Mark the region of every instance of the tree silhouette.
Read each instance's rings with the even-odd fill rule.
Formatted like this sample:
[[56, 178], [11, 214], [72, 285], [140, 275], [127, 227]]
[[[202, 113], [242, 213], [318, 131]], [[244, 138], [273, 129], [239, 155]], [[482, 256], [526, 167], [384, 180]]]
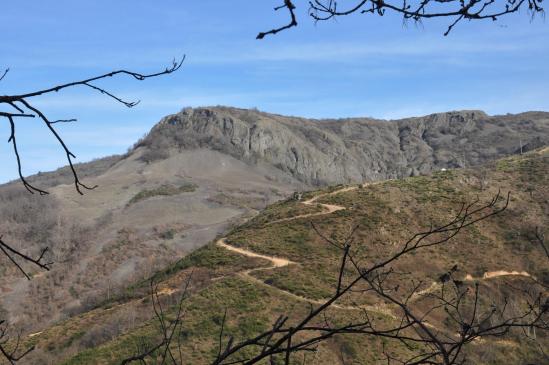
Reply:
[[[48, 192], [32, 184], [23, 176], [21, 159], [17, 143], [16, 123], [19, 118], [36, 118], [42, 121], [50, 132], [56, 139], [63, 150], [72, 173], [74, 185], [77, 192], [82, 195], [84, 190], [92, 190], [96, 186], [88, 186], [81, 181], [73, 162], [75, 157], [56, 128], [56, 123], [66, 123], [75, 122], [75, 119], [53, 120], [44, 114], [39, 108], [35, 107], [32, 100], [43, 95], [54, 94], [65, 89], [82, 86], [104, 95], [129, 108], [136, 106], [140, 101], [125, 101], [104, 87], [98, 86], [95, 82], [115, 77], [128, 76], [140, 81], [173, 73], [180, 69], [185, 58], [174, 60], [170, 66], [158, 72], [144, 74], [126, 70], [112, 71], [98, 76], [92, 77], [22, 94], [6, 95], [0, 95], [0, 117], [8, 122], [10, 127], [10, 133], [8, 141], [12, 146], [17, 165], [20, 180], [28, 192], [32, 194], [36, 193], [47, 196]], [[30, 281], [30, 276], [24, 268], [24, 263], [28, 263], [46, 271], [50, 270], [52, 263], [44, 261], [48, 248], [43, 249], [37, 257], [33, 257], [15, 248], [4, 241], [0, 234], [0, 252]], [[14, 364], [30, 352], [32, 348], [24, 350], [20, 353], [18, 338], [16, 344], [10, 352], [5, 345], [9, 342], [8, 326], [5, 320], [0, 320], [0, 353], [10, 364]], [[3, 71], [0, 76], [0, 82], [8, 75], [9, 68]]]
[[[329, 20], [358, 13], [364, 15], [370, 14], [382, 16], [389, 12], [400, 14], [405, 22], [410, 20], [416, 22], [420, 22], [426, 19], [437, 18], [448, 18], [450, 23], [444, 35], [448, 35], [457, 24], [463, 21], [486, 20], [496, 21], [502, 17], [516, 13], [523, 9], [527, 10], [532, 18], [537, 14], [544, 15], [544, 10], [542, 6], [542, 0], [419, 0], [356, 0], [342, 4], [334, 0], [310, 0], [309, 5], [309, 16], [316, 22]], [[295, 0], [284, 0], [283, 4], [273, 9], [276, 11], [285, 9], [289, 15], [289, 22], [285, 25], [258, 34], [256, 39], [262, 39], [266, 36], [275, 34], [298, 25]]]
[[[464, 364], [467, 359], [464, 353], [468, 345], [482, 340], [501, 337], [520, 330], [526, 337], [533, 329], [547, 333], [549, 329], [549, 300], [545, 286], [533, 279], [528, 286], [517, 288], [500, 302], [484, 303], [482, 290], [478, 281], [464, 282], [455, 278], [455, 265], [439, 278], [440, 289], [419, 291], [422, 282], [411, 282], [408, 275], [403, 275], [394, 269], [393, 264], [406, 257], [427, 248], [446, 245], [464, 229], [501, 213], [508, 207], [510, 196], [503, 197], [498, 193], [491, 201], [481, 204], [477, 201], [462, 205], [455, 217], [444, 224], [419, 232], [401, 244], [393, 255], [364, 266], [354, 250], [356, 226], [341, 242], [330, 238], [313, 225], [313, 229], [328, 244], [341, 251], [341, 262], [337, 276], [337, 284], [331, 297], [315, 308], [312, 303], [309, 313], [301, 318], [291, 321], [288, 314], [281, 314], [268, 330], [240, 342], [225, 335], [224, 328], [227, 321], [227, 312], [223, 315], [218, 342], [218, 352], [211, 365], [243, 364], [249, 365], [268, 361], [272, 364], [289, 364], [296, 359], [296, 355], [316, 352], [319, 344], [340, 335], [366, 336], [385, 339], [388, 344], [382, 351], [388, 364], [441, 364], [445, 365]], [[161, 330], [161, 340], [158, 344], [122, 361], [123, 365], [139, 361], [143, 364], [181, 364], [185, 361], [180, 342], [175, 343], [173, 339], [181, 339], [180, 332], [174, 336], [174, 331], [180, 331], [184, 317], [183, 303], [186, 299], [189, 276], [176, 310], [177, 314], [172, 322], [166, 324], [164, 313], [156, 309], [160, 306], [157, 292], [151, 289], [152, 301]], [[337, 307], [336, 302], [354, 292], [363, 295], [374, 295], [378, 300], [386, 303], [392, 309], [393, 325], [378, 324], [368, 310], [357, 304], [355, 308], [361, 315], [361, 319], [342, 323], [331, 317], [327, 309]], [[390, 344], [403, 344], [413, 354], [406, 357], [392, 351]], [[445, 317], [444, 325], [433, 324], [432, 318]]]

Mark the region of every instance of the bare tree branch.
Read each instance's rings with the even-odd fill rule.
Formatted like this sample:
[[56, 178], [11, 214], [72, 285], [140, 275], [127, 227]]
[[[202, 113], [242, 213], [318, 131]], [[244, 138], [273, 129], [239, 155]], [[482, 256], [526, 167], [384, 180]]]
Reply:
[[[353, 251], [355, 226], [341, 242], [330, 238], [313, 225], [313, 230], [330, 245], [340, 250], [342, 255], [337, 275], [337, 282], [333, 295], [315, 308], [311, 305], [310, 313], [290, 325], [288, 315], [280, 315], [269, 330], [237, 343], [232, 338], [223, 346], [224, 330], [228, 312], [224, 313], [219, 336], [217, 355], [212, 365], [255, 364], [270, 360], [272, 364], [278, 361], [289, 364], [293, 355], [299, 353], [316, 352], [319, 344], [331, 338], [345, 334], [383, 338], [403, 345], [414, 354], [406, 358], [390, 353], [385, 347], [383, 351], [389, 364], [439, 364], [450, 365], [463, 364], [465, 347], [481, 338], [486, 339], [508, 335], [514, 329], [526, 330], [535, 328], [544, 331], [549, 330], [547, 293], [534, 279], [528, 288], [520, 287], [514, 300], [520, 302], [521, 311], [511, 311], [508, 298], [504, 298], [500, 304], [493, 302], [489, 307], [481, 303], [481, 287], [479, 281], [468, 285], [454, 277], [457, 267], [452, 268], [442, 276], [440, 292], [419, 290], [422, 283], [410, 282], [392, 267], [393, 263], [419, 250], [448, 243], [464, 228], [501, 213], [508, 207], [510, 194], [505, 199], [498, 193], [487, 203], [481, 204], [477, 201], [462, 205], [455, 217], [446, 223], [416, 234], [402, 244], [399, 250], [385, 259], [362, 266]], [[352, 292], [372, 294], [391, 308], [393, 324], [381, 326], [371, 319], [367, 308], [356, 305], [352, 309], [362, 314], [362, 319], [338, 324], [329, 317], [327, 309], [340, 307], [335, 303]], [[444, 314], [447, 319], [445, 324], [432, 323], [431, 319]], [[409, 284], [410, 290], [399, 291], [400, 284]], [[353, 276], [345, 278], [349, 271], [354, 272]], [[162, 328], [166, 327], [160, 318], [157, 313]]]
[[[362, 14], [371, 14], [382, 16], [388, 11], [402, 15], [404, 21], [410, 20], [420, 22], [425, 19], [438, 18], [450, 18], [450, 24], [444, 34], [448, 35], [457, 24], [464, 20], [490, 20], [495, 21], [502, 17], [518, 12], [522, 9], [526, 9], [532, 18], [537, 14], [544, 15], [544, 10], [541, 4], [543, 0], [419, 0], [415, 1], [405, 0], [354, 0], [350, 6], [348, 1], [344, 3], [343, 8], [339, 7], [340, 2], [333, 0], [310, 0], [309, 5], [309, 14], [315, 22], [328, 20], [357, 13]], [[286, 0], [283, 5], [274, 9], [286, 8], [290, 14], [290, 23], [282, 27], [258, 34], [257, 39], [261, 39], [270, 34], [272, 35], [298, 25], [295, 13], [296, 8], [292, 2]]]
[[[95, 82], [113, 77], [127, 75], [139, 81], [163, 75], [170, 74], [180, 69], [185, 59], [184, 55], [180, 61], [173, 60], [170, 66], [159, 72], [144, 74], [126, 70], [118, 70], [83, 80], [71, 82], [40, 90], [18, 95], [0, 95], [0, 108], [4, 107], [10, 111], [0, 110], [0, 118], [4, 118], [9, 124], [10, 130], [8, 141], [11, 145], [16, 160], [19, 178], [28, 192], [46, 195], [48, 192], [31, 184], [24, 176], [23, 171], [22, 161], [17, 141], [16, 118], [36, 118], [42, 121], [57, 141], [64, 152], [72, 174], [76, 191], [82, 195], [84, 190], [92, 190], [97, 186], [89, 186], [81, 182], [73, 162], [76, 157], [68, 147], [64, 140], [54, 126], [54, 124], [75, 122], [77, 119], [69, 119], [51, 120], [38, 108], [31, 103], [29, 99], [61, 91], [76, 86], [83, 86], [100, 93], [128, 107], [136, 106], [140, 101], [128, 102], [104, 88], [94, 84]], [[28, 280], [32, 279], [21, 262], [27, 262], [45, 270], [50, 270], [52, 262], [44, 262], [44, 256], [48, 252], [48, 248], [43, 249], [37, 259], [16, 249], [4, 242], [0, 235], [0, 251]], [[31, 348], [19, 355], [15, 355], [19, 352], [19, 340], [13, 351], [7, 351], [5, 345], [8, 341], [7, 332], [7, 326], [4, 321], [0, 321], [0, 354], [12, 365], [33, 350]], [[0, 76], [1, 82], [9, 71], [8, 67]], [[169, 346], [165, 348], [168, 354], [173, 358]]]
[[7, 244], [2, 240], [2, 236], [0, 236], [0, 251], [22, 272], [25, 277], [29, 280], [31, 279], [30, 275], [22, 268], [21, 264], [17, 262], [16, 257], [26, 262], [28, 262], [44, 270], [49, 271], [51, 268], [52, 262], [44, 262], [44, 256], [49, 251], [47, 247], [42, 250], [40, 254], [37, 258], [33, 258], [13, 248]]
[[21, 345], [20, 340], [20, 336], [17, 336], [17, 339], [15, 340], [15, 344], [8, 349], [7, 345], [10, 340], [7, 330], [8, 330], [8, 326], [4, 320], [0, 320], [0, 353], [4, 359], [8, 361], [10, 365], [14, 365], [32, 351], [34, 350], [34, 346], [28, 348], [22, 352], [20, 350]]
[[6, 69], [5, 69], [0, 77], [0, 81], [2, 81], [9, 71], [9, 68], [8, 68]]
[[257, 35], [256, 39], [262, 39], [268, 35], [274, 35], [284, 30], [297, 26], [297, 20], [295, 12], [296, 7], [291, 0], [284, 0], [284, 4], [280, 6], [274, 8], [275, 12], [281, 9], [287, 9], [290, 16], [290, 22], [286, 25], [276, 28], [270, 30], [265, 32], [261, 32]]
[[[174, 364], [179, 363], [172, 351], [171, 346], [175, 337], [179, 341], [182, 322], [185, 316], [185, 312], [183, 307], [184, 301], [188, 298], [187, 294], [192, 280], [193, 273], [191, 272], [188, 276], [182, 289], [180, 298], [177, 305], [175, 319], [172, 321], [168, 321], [162, 305], [157, 285], [151, 280], [150, 285], [152, 303], [155, 316], [160, 326], [162, 340], [157, 344], [146, 350], [125, 359], [121, 363], [121, 365], [130, 364], [134, 362], [139, 362], [146, 365], [146, 358], [155, 358], [157, 353], [159, 353], [160, 359], [160, 364], [165, 364], [168, 358]], [[180, 351], [179, 356], [179, 361], [182, 361], [182, 354]]]
[[[19, 176], [25, 187], [31, 193], [47, 194], [47, 191], [36, 187], [32, 185], [23, 177], [22, 168], [22, 162], [17, 148], [15, 130], [15, 118], [27, 117], [38, 118], [44, 123], [50, 132], [59, 143], [64, 152], [73, 176], [75, 189], [79, 194], [83, 194], [83, 190], [92, 190], [97, 186], [89, 186], [81, 182], [79, 178], [73, 162], [75, 155], [71, 152], [63, 139], [54, 127], [54, 124], [73, 122], [77, 120], [73, 119], [50, 120], [41, 110], [35, 107], [30, 103], [29, 99], [40, 96], [52, 93], [56, 93], [65, 89], [77, 86], [84, 86], [105, 95], [114, 100], [128, 107], [133, 107], [139, 103], [139, 101], [126, 101], [104, 88], [97, 86], [92, 83], [98, 81], [118, 76], [125, 75], [129, 76], [139, 81], [164, 75], [170, 74], [180, 69], [184, 61], [185, 57], [178, 61], [174, 60], [170, 66], [159, 72], [144, 74], [126, 70], [120, 70], [111, 72], [83, 80], [71, 82], [40, 90], [23, 94], [15, 95], [6, 95], [0, 96], [0, 107], [4, 105], [17, 110], [17, 113], [12, 113], [0, 111], [0, 118], [4, 117], [10, 122], [11, 134], [8, 141], [12, 144], [18, 167]], [[9, 69], [3, 73], [0, 79], [4, 77]]]

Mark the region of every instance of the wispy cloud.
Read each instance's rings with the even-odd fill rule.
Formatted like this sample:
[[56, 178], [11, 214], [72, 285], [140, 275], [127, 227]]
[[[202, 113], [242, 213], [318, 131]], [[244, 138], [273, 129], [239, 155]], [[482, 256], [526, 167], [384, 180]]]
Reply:
[[132, 46], [112, 48], [106, 48], [100, 43], [83, 48], [76, 42], [51, 43], [47, 45], [34, 45], [32, 50], [11, 44], [5, 45], [4, 62], [22, 69], [39, 67], [72, 68], [92, 69], [126, 67], [161, 67], [169, 63], [172, 59], [182, 57], [185, 53], [188, 65], [222, 65], [276, 62], [337, 62], [341, 63], [362, 61], [366, 62], [381, 57], [422, 57], [435, 56], [445, 59], [450, 59], [457, 55], [508, 54], [540, 50], [540, 42], [544, 42], [547, 33], [531, 35], [526, 39], [496, 34], [487, 43], [485, 39], [477, 39], [473, 36], [450, 39], [432, 35], [416, 35], [399, 38], [370, 40], [336, 41], [301, 40], [287, 44], [258, 43], [252, 40], [220, 40], [213, 44], [204, 44], [193, 42], [149, 47], [148, 52], [144, 53]]
[[309, 62], [341, 62], [362, 60], [366, 61], [374, 57], [415, 57], [455, 55], [488, 54], [505, 54], [539, 50], [539, 42], [545, 38], [546, 34], [532, 35], [527, 40], [521, 39], [503, 39], [499, 36], [492, 37], [492, 41], [479, 40], [474, 37], [463, 37], [456, 39], [449, 39], [431, 35], [396, 38], [383, 40], [323, 41], [302, 41], [289, 44], [262, 44], [252, 47], [248, 44], [233, 44], [229, 47], [225, 47], [223, 51], [208, 55], [198, 50], [191, 60], [198, 63], [226, 64], [246, 62], [286, 62], [290, 61]]

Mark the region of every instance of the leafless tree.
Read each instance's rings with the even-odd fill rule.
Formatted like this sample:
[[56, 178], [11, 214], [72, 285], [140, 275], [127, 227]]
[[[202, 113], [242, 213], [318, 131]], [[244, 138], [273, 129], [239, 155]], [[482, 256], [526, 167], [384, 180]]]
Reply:
[[[448, 35], [456, 24], [464, 20], [488, 20], [495, 21], [504, 16], [526, 9], [532, 18], [537, 14], [544, 15], [544, 10], [542, 6], [542, 0], [422, 0], [415, 1], [405, 0], [356, 0], [343, 3], [333, 0], [310, 0], [309, 5], [309, 15], [315, 22], [328, 20], [357, 13], [362, 14], [372, 14], [382, 16], [388, 11], [402, 15], [404, 22], [411, 20], [415, 22], [420, 22], [425, 19], [438, 18], [450, 18], [450, 24], [443, 35]], [[276, 11], [285, 9], [289, 15], [289, 22], [283, 26], [259, 33], [256, 39], [262, 39], [266, 36], [275, 34], [298, 25], [295, 0], [284, 0], [283, 4], [273, 9]]]
[[[312, 305], [309, 313], [301, 319], [291, 321], [288, 315], [280, 315], [269, 330], [240, 342], [224, 334], [225, 314], [221, 325], [218, 353], [212, 365], [254, 364], [264, 361], [288, 364], [294, 355], [316, 352], [319, 344], [331, 338], [345, 334], [359, 336], [372, 336], [403, 345], [414, 354], [403, 358], [386, 346], [384, 353], [388, 364], [462, 364], [466, 361], [465, 348], [473, 342], [500, 337], [519, 330], [527, 334], [534, 330], [548, 331], [549, 327], [549, 303], [546, 290], [534, 281], [527, 287], [516, 288], [514, 298], [504, 297], [498, 302], [494, 300], [488, 305], [483, 301], [482, 288], [479, 282], [465, 282], [455, 277], [456, 266], [439, 278], [440, 289], [429, 291], [419, 290], [423, 282], [410, 282], [409, 276], [397, 271], [392, 265], [409, 255], [426, 248], [448, 244], [463, 229], [502, 212], [508, 207], [509, 195], [505, 198], [498, 193], [491, 201], [480, 205], [478, 201], [463, 205], [454, 218], [447, 223], [416, 234], [402, 244], [394, 254], [377, 262], [362, 264], [354, 249], [354, 228], [342, 242], [333, 240], [313, 225], [313, 229], [329, 244], [341, 251], [341, 262], [338, 273], [337, 285], [332, 296], [316, 308]], [[346, 323], [331, 318], [327, 311], [339, 300], [352, 293], [362, 295], [373, 295], [390, 308], [393, 314], [393, 325], [379, 324], [365, 308], [355, 304], [356, 311], [360, 311], [361, 319]], [[145, 363], [150, 353], [146, 351], [131, 358], [129, 362], [139, 360]], [[445, 325], [439, 324], [431, 319], [441, 315], [445, 317]], [[170, 347], [168, 331], [164, 330], [164, 341], [162, 346]], [[178, 314], [175, 321], [181, 321]], [[128, 364], [128, 358], [122, 364]], [[249, 355], [242, 359], [244, 353]]]
[[[38, 108], [34, 106], [31, 100], [37, 97], [56, 93], [65, 89], [82, 86], [105, 95], [129, 108], [136, 106], [140, 101], [127, 101], [117, 96], [103, 87], [97, 86], [96, 82], [114, 77], [123, 76], [128, 76], [140, 81], [164, 75], [170, 74], [178, 70], [182, 65], [184, 57], [180, 60], [174, 60], [170, 66], [159, 72], [146, 74], [125, 70], [120, 70], [114, 71], [97, 76], [81, 80], [58, 85], [48, 88], [23, 94], [13, 95], [6, 95], [0, 96], [0, 108], [4, 107], [4, 110], [0, 110], [0, 116], [9, 122], [11, 133], [8, 140], [12, 145], [14, 154], [17, 162], [19, 176], [26, 189], [31, 193], [38, 193], [42, 195], [48, 194], [48, 192], [29, 183], [22, 174], [22, 163], [18, 149], [16, 135], [16, 125], [15, 121], [19, 118], [37, 118], [41, 120], [60, 145], [64, 152], [68, 163], [73, 175], [74, 185], [78, 193], [83, 194], [82, 189], [90, 190], [96, 188], [93, 186], [88, 186], [81, 182], [79, 178], [73, 163], [75, 156], [70, 150], [65, 142], [56, 129], [55, 124], [60, 123], [75, 122], [75, 119], [52, 120], [48, 117]], [[0, 82], [8, 74], [9, 69], [6, 69], [0, 78]], [[11, 111], [5, 111], [5, 109], [11, 109]]]
[[[185, 311], [183, 306], [184, 302], [187, 298], [187, 293], [192, 277], [192, 271], [187, 278], [177, 305], [176, 314], [174, 319], [170, 321], [167, 317], [159, 294], [158, 287], [151, 279], [150, 286], [150, 291], [154, 313], [159, 325], [161, 334], [161, 340], [154, 346], [137, 349], [137, 354], [122, 361], [122, 365], [130, 364], [134, 362], [140, 362], [147, 365], [147, 360], [152, 360], [156, 363], [163, 364], [170, 360], [173, 364], [177, 363], [176, 356], [180, 361], [183, 357], [181, 350], [181, 326], [185, 315]], [[174, 340], [177, 342], [177, 349], [179, 353], [175, 356], [171, 345]]]
[[15, 343], [10, 345], [8, 350], [7, 344], [10, 342], [10, 337], [8, 334], [8, 325], [4, 320], [0, 320], [0, 353], [4, 359], [13, 365], [15, 364], [34, 349], [34, 347], [31, 347], [24, 350], [20, 350], [20, 336], [17, 336], [17, 340], [16, 338]]
[[[83, 190], [91, 190], [96, 186], [88, 186], [80, 180], [73, 161], [75, 157], [56, 128], [56, 124], [75, 122], [77, 119], [70, 119], [52, 120], [34, 104], [34, 99], [41, 96], [57, 93], [66, 89], [83, 86], [104, 95], [129, 108], [136, 106], [140, 101], [128, 101], [124, 100], [102, 86], [98, 86], [97, 82], [119, 76], [128, 76], [140, 81], [172, 73], [178, 70], [182, 65], [185, 57], [179, 60], [174, 60], [171, 65], [160, 71], [146, 74], [125, 70], [118, 70], [81, 80], [58, 85], [40, 90], [22, 94], [6, 95], [0, 95], [0, 118], [8, 122], [10, 127], [10, 133], [8, 141], [12, 146], [13, 151], [17, 164], [19, 177], [26, 190], [32, 194], [37, 193], [41, 195], [47, 195], [47, 191], [32, 184], [23, 176], [21, 159], [17, 143], [16, 123], [19, 118], [37, 118], [44, 124], [57, 141], [64, 152], [72, 173], [75, 189], [79, 194], [83, 194]], [[49, 248], [44, 248], [37, 257], [33, 257], [15, 248], [4, 241], [0, 235], [0, 251], [28, 280], [32, 279], [24, 267], [24, 262], [44, 270], [50, 270], [52, 263], [44, 260]], [[16, 355], [19, 351], [19, 341], [12, 352], [8, 351], [5, 346], [9, 339], [6, 320], [0, 320], [0, 354], [12, 364], [16, 362], [30, 352], [32, 348]], [[9, 68], [0, 73], [0, 82], [8, 75]]]

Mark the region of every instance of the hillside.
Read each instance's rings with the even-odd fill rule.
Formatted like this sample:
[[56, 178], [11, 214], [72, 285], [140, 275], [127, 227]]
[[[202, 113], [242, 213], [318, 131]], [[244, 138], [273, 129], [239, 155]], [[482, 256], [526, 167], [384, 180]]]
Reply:
[[[351, 227], [358, 224], [353, 247], [364, 261], [376, 262], [389, 255], [410, 236], [426, 227], [444, 223], [453, 217], [463, 201], [489, 201], [499, 190], [511, 193], [509, 207], [502, 213], [464, 230], [447, 245], [429, 248], [397, 261], [392, 267], [397, 272], [406, 273], [405, 290], [413, 279], [424, 293], [440, 289], [440, 276], [456, 265], [456, 275], [464, 285], [479, 285], [483, 305], [504, 300], [512, 288], [526, 287], [533, 279], [549, 285], [549, 266], [542, 250], [532, 237], [536, 227], [549, 227], [549, 149], [545, 149], [507, 158], [477, 168], [450, 170], [422, 176], [362, 185], [338, 186], [306, 193], [301, 201], [290, 199], [271, 205], [250, 220], [154, 275], [165, 310], [172, 314], [183, 284], [192, 272], [192, 280], [187, 299], [183, 303], [185, 313], [181, 337], [184, 364], [207, 364], [217, 353], [217, 338], [225, 309], [228, 317], [224, 333], [241, 340], [268, 328], [279, 315], [288, 314], [293, 322], [332, 294], [336, 282], [341, 253], [329, 245], [312, 230], [311, 223], [333, 240], [343, 238]], [[37, 344], [37, 349], [29, 359], [38, 363], [56, 363], [63, 358], [66, 364], [114, 364], [158, 339], [158, 327], [152, 313], [147, 280], [136, 283], [88, 311], [27, 337], [27, 343]], [[407, 349], [401, 344], [366, 336], [343, 335], [322, 344], [314, 360], [314, 364], [376, 363], [382, 359], [382, 350], [388, 343], [394, 353], [402, 354], [419, 349]], [[543, 363], [544, 359], [534, 344], [512, 332], [502, 337], [496, 337], [468, 345], [466, 351], [471, 362], [477, 364], [502, 364]], [[380, 324], [391, 324], [394, 308], [374, 296], [357, 293], [341, 299], [328, 313], [333, 320], [347, 321], [365, 311]], [[436, 316], [429, 321], [439, 331], [452, 331], [445, 319]], [[548, 339], [539, 334], [538, 340], [544, 347]]]
[[549, 145], [549, 113], [537, 112], [500, 116], [489, 116], [481, 111], [460, 111], [435, 114], [422, 117], [388, 121], [365, 118], [353, 118], [333, 120], [317, 120], [283, 116], [256, 111], [224, 107], [209, 108], [185, 109], [181, 112], [164, 118], [137, 146], [147, 148], [147, 157], [153, 160], [163, 159], [168, 148], [182, 149], [207, 148], [216, 150], [252, 164], [261, 163], [283, 171], [309, 185], [330, 185], [415, 176], [446, 168], [468, 167], [478, 165], [495, 159]]
[[97, 170], [95, 162], [81, 168], [85, 180], [91, 184], [97, 184], [98, 188], [81, 196], [76, 193], [69, 177], [59, 173], [48, 173], [34, 178], [39, 185], [43, 178], [51, 194], [45, 197], [28, 194], [18, 182], [0, 188], [0, 231], [7, 242], [34, 254], [44, 247], [50, 247], [48, 258], [56, 263], [50, 272], [39, 272], [28, 266], [35, 277], [29, 283], [4, 256], [0, 258], [0, 307], [9, 313], [10, 322], [27, 332], [83, 311], [110, 296], [128, 283], [147, 276], [208, 242], [232, 225], [237, 224], [268, 204], [290, 195], [292, 191], [303, 188], [303, 184], [287, 176], [257, 166], [253, 167], [219, 152], [202, 149], [182, 152], [163, 160], [148, 164], [141, 161], [139, 152], [111, 160], [112, 165], [96, 174], [85, 173], [89, 170]]
[[[125, 155], [108, 157], [77, 166], [80, 176], [87, 184], [100, 186], [80, 197], [74, 190], [68, 168], [32, 176], [28, 180], [52, 192], [48, 197], [31, 196], [17, 181], [0, 187], [0, 231], [6, 241], [31, 253], [50, 246], [49, 258], [57, 263], [50, 272], [33, 272], [35, 278], [28, 283], [4, 257], [0, 257], [0, 312], [8, 313], [10, 322], [26, 333], [36, 331], [52, 323], [79, 314], [116, 295], [131, 282], [142, 279], [209, 242], [227, 230], [249, 219], [266, 206], [289, 196], [295, 191], [333, 184], [370, 181], [425, 174], [445, 168], [482, 164], [507, 155], [530, 150], [549, 143], [549, 114], [540, 112], [491, 117], [480, 111], [451, 112], [394, 121], [385, 121], [362, 118], [335, 120], [313, 120], [226, 107], [187, 109], [163, 119]], [[321, 209], [315, 206], [298, 206], [285, 213], [291, 215]], [[261, 219], [267, 220], [282, 212], [270, 210], [273, 216], [263, 214]]]

